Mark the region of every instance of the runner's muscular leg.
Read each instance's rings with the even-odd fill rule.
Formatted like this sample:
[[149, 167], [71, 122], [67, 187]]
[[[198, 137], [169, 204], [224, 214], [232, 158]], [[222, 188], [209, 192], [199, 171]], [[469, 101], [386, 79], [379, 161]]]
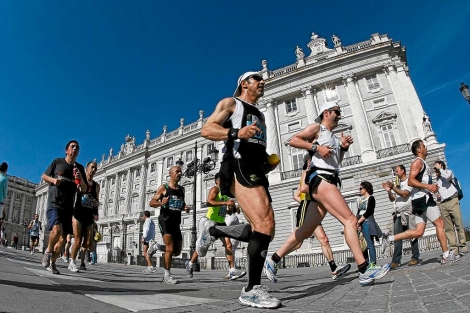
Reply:
[[319, 209], [317, 203], [311, 202], [308, 207], [305, 213], [304, 220], [302, 226], [289, 235], [285, 242], [276, 252], [281, 258], [285, 256], [294, 250], [299, 248], [304, 240], [312, 235], [314, 231], [322, 221], [325, 215], [324, 211]]
[[274, 212], [268, 198], [266, 191], [263, 186], [249, 187], [242, 186], [234, 177], [234, 181], [231, 186], [230, 191], [235, 197], [243, 211], [244, 214], [251, 224], [253, 232], [257, 232], [274, 237], [274, 229], [275, 225], [274, 220]]
[[327, 182], [322, 180], [316, 189], [312, 192], [312, 197], [319, 202], [324, 209], [338, 219], [344, 227], [344, 233], [347, 244], [352, 252], [356, 262], [359, 265], [364, 263], [365, 259], [359, 244], [359, 240], [357, 234], [357, 230], [358, 226], [357, 219], [353, 214], [336, 186]]

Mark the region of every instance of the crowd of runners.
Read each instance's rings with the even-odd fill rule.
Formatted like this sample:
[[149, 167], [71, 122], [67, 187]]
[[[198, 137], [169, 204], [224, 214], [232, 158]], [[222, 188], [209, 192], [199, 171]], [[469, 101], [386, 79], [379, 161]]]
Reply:
[[[275, 219], [267, 176], [280, 162], [266, 151], [267, 135], [264, 114], [255, 106], [264, 92], [265, 79], [256, 72], [247, 72], [240, 77], [233, 97], [222, 99], [203, 127], [201, 133], [202, 137], [214, 141], [224, 141], [225, 145], [219, 171], [215, 176], [215, 185], [209, 191], [207, 201], [209, 207], [206, 215], [199, 222], [196, 250], [185, 265], [187, 277], [193, 278], [193, 268], [198, 257], [205, 257], [209, 248], [217, 239], [221, 240], [229, 267], [227, 279], [234, 280], [247, 275], [247, 284], [242, 290], [238, 300], [243, 305], [261, 308], [276, 308], [282, 305], [261, 282], [263, 272], [270, 281], [277, 282], [277, 272], [282, 258], [300, 247], [305, 239], [314, 235], [320, 242], [322, 251], [329, 265], [331, 278], [336, 281], [350, 270], [351, 264], [336, 265], [322, 221], [328, 212], [344, 227], [344, 237], [357, 265], [359, 285], [367, 285], [385, 276], [390, 269], [401, 265], [402, 248], [401, 240], [410, 239], [413, 253], [410, 267], [419, 263], [417, 239], [423, 236], [427, 221], [433, 223], [442, 249], [442, 264], [453, 263], [467, 253], [456, 189], [451, 182], [453, 175], [441, 161], [436, 162], [434, 169], [438, 182], [433, 182], [431, 169], [426, 162], [427, 148], [421, 139], [412, 143], [411, 150], [416, 157], [407, 174], [403, 164], [396, 167], [397, 182], [384, 182], [383, 186], [394, 205], [394, 234], [382, 233], [374, 218], [375, 202], [371, 183], [362, 181], [359, 187], [360, 198], [356, 215], [351, 211], [339, 190], [341, 185], [339, 170], [342, 159], [354, 140], [350, 135], [334, 135], [333, 131], [338, 125], [342, 113], [337, 103], [328, 101], [320, 106], [319, 115], [314, 122], [293, 136], [289, 143], [292, 147], [305, 150], [304, 164], [300, 181], [293, 198], [299, 202], [296, 227], [277, 251], [268, 256], [269, 245], [275, 234]], [[60, 274], [55, 263], [59, 258], [68, 263], [68, 270], [75, 273], [86, 270], [86, 254], [91, 253], [89, 264], [96, 264], [97, 225], [100, 187], [93, 179], [97, 169], [97, 162], [91, 161], [84, 166], [77, 162], [80, 147], [78, 141], [72, 140], [65, 145], [65, 156], [53, 160], [41, 177], [49, 185], [46, 217], [49, 236], [42, 263], [51, 274]], [[171, 274], [172, 258], [181, 254], [182, 248], [181, 218], [183, 213], [189, 213], [190, 208], [185, 201], [185, 189], [179, 184], [183, 173], [178, 165], [169, 169], [169, 181], [161, 184], [148, 206], [160, 209], [156, 221], [164, 242], [155, 241], [156, 225], [148, 210], [142, 213], [143, 225], [142, 244], [147, 266], [144, 272], [153, 273], [157, 271], [152, 262], [152, 256], [158, 251], [164, 252], [164, 266], [163, 283], [175, 284], [179, 281]], [[392, 263], [379, 266], [376, 262], [374, 238], [380, 241], [384, 252], [392, 243], [395, 247]], [[247, 242], [248, 265], [245, 272], [237, 269], [235, 254], [239, 241]], [[31, 254], [35, 250], [42, 227], [37, 215], [28, 227], [31, 231]], [[248, 223], [239, 223], [237, 216], [242, 211]], [[436, 198], [443, 206], [437, 207]], [[454, 228], [463, 232], [455, 233]]]

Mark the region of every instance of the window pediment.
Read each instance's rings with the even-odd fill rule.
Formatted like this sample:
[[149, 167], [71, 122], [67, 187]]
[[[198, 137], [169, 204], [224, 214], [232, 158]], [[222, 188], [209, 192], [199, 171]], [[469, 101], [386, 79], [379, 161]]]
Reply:
[[392, 122], [397, 119], [397, 115], [394, 113], [384, 112], [379, 113], [372, 121], [375, 124], [380, 124], [384, 122]]

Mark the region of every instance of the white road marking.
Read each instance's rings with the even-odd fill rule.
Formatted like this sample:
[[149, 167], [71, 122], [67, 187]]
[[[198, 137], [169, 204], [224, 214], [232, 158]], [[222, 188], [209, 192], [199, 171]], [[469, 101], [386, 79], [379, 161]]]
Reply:
[[134, 292], [99, 292], [87, 293], [83, 291], [77, 290], [87, 296], [96, 300], [114, 305], [135, 312], [146, 310], [163, 309], [195, 305], [220, 301], [220, 299], [208, 298], [200, 298], [164, 293], [166, 294], [158, 294], [158, 290], [156, 294], [137, 294]]

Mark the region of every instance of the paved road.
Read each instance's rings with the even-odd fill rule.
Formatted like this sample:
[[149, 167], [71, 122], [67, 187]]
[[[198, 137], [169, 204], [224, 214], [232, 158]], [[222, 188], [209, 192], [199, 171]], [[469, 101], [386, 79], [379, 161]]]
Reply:
[[[237, 301], [241, 288], [246, 285], [246, 277], [236, 281], [224, 281], [225, 271], [214, 271], [206, 270], [195, 273], [193, 280], [187, 278], [183, 269], [172, 269], [174, 277], [180, 280], [178, 285], [167, 285], [161, 282], [163, 272], [160, 268], [157, 273], [149, 274], [142, 273], [143, 267], [112, 264], [101, 264], [97, 266], [90, 266], [88, 271], [81, 273], [69, 273], [65, 263], [57, 263], [62, 275], [52, 275], [39, 265], [42, 255], [0, 247], [0, 312], [48, 312], [52, 313], [97, 312], [103, 313], [134, 312], [198, 312], [265, 311], [241, 306]], [[371, 286], [361, 287], [358, 282], [357, 273], [353, 272], [336, 282], [330, 280], [328, 267], [285, 269], [279, 270], [279, 281], [276, 285], [264, 278], [262, 283], [268, 286], [275, 297], [282, 299], [283, 306], [276, 311], [285, 312], [438, 312], [470, 312], [470, 256], [464, 257], [457, 263], [446, 265], [439, 265], [440, 251], [422, 253], [422, 264], [414, 267], [402, 266]], [[409, 256], [404, 256], [404, 262], [408, 261]], [[382, 264], [390, 260], [379, 260]], [[357, 269], [353, 264], [352, 271]]]

